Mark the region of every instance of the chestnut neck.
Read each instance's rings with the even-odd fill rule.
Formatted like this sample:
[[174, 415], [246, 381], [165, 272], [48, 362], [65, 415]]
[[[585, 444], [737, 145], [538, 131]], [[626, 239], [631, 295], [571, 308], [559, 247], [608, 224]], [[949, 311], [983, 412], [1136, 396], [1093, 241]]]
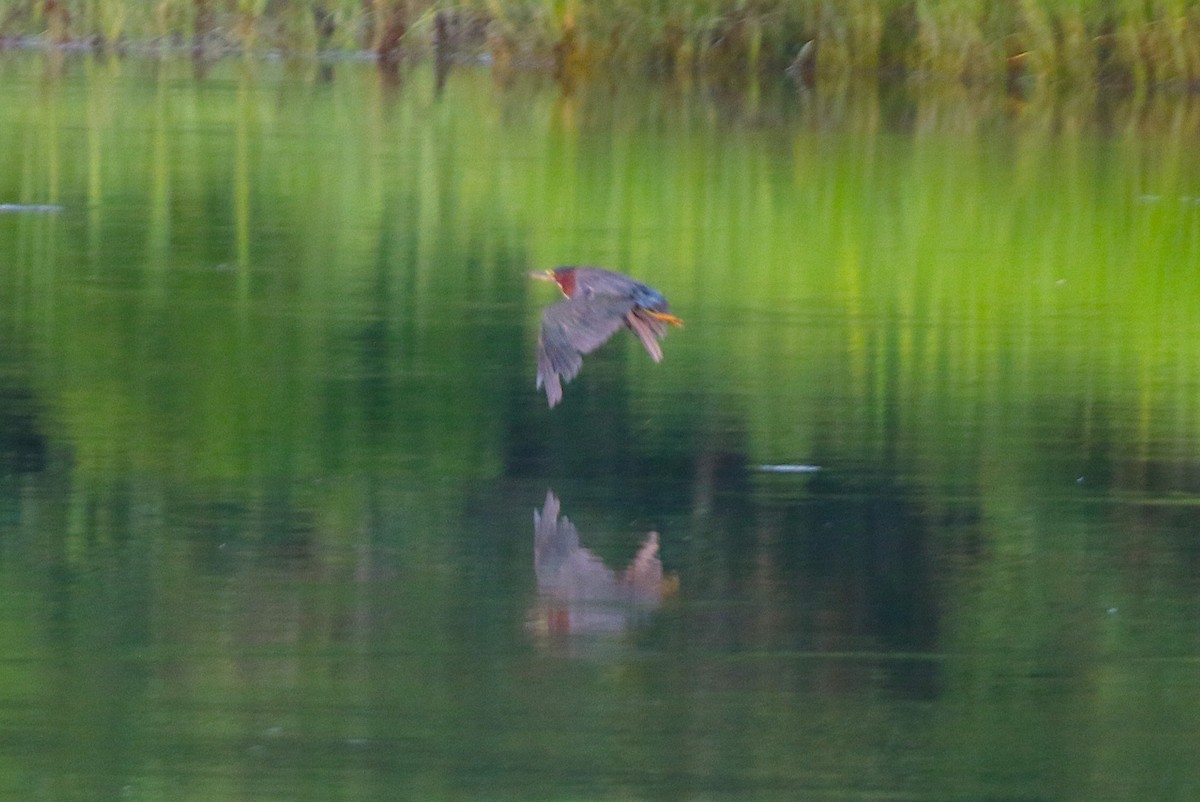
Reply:
[[554, 278], [556, 282], [565, 296], [570, 297], [574, 294], [576, 287], [576, 277], [575, 273], [576, 269], [572, 267], [560, 267], [553, 271]]

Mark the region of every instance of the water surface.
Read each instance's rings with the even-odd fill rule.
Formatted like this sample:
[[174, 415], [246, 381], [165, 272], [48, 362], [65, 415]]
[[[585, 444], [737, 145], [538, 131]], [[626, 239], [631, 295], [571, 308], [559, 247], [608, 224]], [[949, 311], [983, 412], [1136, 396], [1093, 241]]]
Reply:
[[[7, 56], [0, 66], [0, 673], [0, 791], [13, 799], [1194, 799], [1200, 791], [1200, 284], [1200, 108], [1185, 100], [797, 92], [786, 84], [743, 93], [622, 83], [561, 90], [529, 79], [498, 85], [486, 71], [456, 70], [441, 88], [423, 67], [388, 86], [367, 66], [221, 62], [199, 75], [191, 63]], [[664, 291], [684, 320], [656, 366], [627, 335], [591, 355], [553, 412], [533, 385], [537, 317], [554, 293], [526, 271], [578, 261], [630, 271]], [[535, 509], [548, 544], [535, 558]]]

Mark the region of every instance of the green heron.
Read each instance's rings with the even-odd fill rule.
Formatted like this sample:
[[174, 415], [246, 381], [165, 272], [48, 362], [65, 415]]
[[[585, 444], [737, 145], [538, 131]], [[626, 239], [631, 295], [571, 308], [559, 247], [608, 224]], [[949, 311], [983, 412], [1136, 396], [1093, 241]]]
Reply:
[[560, 503], [553, 491], [548, 490], [543, 509], [534, 511], [534, 562], [539, 601], [530, 618], [530, 628], [538, 635], [559, 636], [620, 634], [641, 621], [678, 589], [678, 577], [664, 574], [659, 552], [658, 532], [648, 532], [636, 554], [622, 572], [609, 568], [597, 554], [582, 546], [577, 528], [561, 511]]
[[537, 366], [537, 387], [544, 387], [549, 405], [552, 409], [562, 398], [562, 381], [570, 381], [582, 368], [582, 356], [596, 350], [624, 325], [635, 334], [655, 362], [662, 361], [662, 351], [658, 341], [665, 336], [667, 325], [682, 326], [681, 319], [668, 313], [669, 303], [661, 293], [645, 284], [622, 274], [602, 268], [566, 266], [529, 274], [533, 278], [555, 282], [567, 298], [547, 308], [543, 314], [538, 343]]

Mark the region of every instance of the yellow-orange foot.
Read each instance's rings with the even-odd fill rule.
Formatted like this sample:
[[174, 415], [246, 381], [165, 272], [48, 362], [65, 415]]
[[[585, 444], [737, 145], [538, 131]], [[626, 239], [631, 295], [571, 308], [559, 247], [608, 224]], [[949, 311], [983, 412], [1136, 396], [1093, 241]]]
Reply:
[[679, 327], [683, 327], [683, 322], [681, 318], [667, 313], [645, 310], [646, 314], [655, 319], [668, 324]]

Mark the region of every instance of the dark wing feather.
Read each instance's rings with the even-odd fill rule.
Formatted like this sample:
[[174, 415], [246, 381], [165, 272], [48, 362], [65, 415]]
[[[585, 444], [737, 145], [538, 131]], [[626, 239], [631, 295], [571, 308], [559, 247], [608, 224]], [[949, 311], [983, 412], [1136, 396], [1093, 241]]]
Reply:
[[545, 387], [549, 405], [552, 409], [562, 398], [561, 381], [569, 381], [577, 375], [582, 366], [582, 356], [593, 351], [609, 339], [626, 322], [626, 317], [634, 308], [633, 300], [612, 296], [585, 298], [573, 298], [561, 301], [547, 308], [543, 314], [541, 329], [538, 340], [537, 369], [537, 387]]
[[548, 490], [544, 506], [542, 511], [534, 510], [535, 536], [535, 568], [540, 573], [545, 569], [552, 573], [558, 569], [566, 560], [570, 553], [578, 549], [580, 545], [577, 529], [569, 519], [560, 515], [560, 502], [553, 492]]

